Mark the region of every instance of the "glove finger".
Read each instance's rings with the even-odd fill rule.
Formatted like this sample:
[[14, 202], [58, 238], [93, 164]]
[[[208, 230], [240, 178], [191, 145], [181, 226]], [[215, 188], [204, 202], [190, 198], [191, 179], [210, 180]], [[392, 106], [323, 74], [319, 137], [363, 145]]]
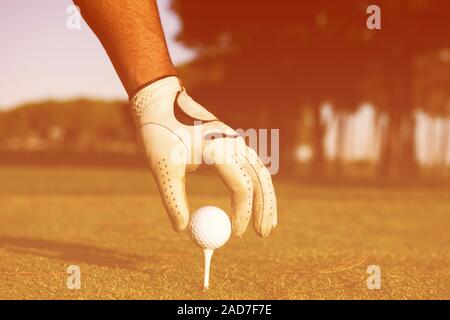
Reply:
[[140, 131], [141, 141], [147, 154], [152, 172], [158, 186], [163, 203], [175, 231], [181, 231], [186, 228], [189, 220], [189, 212], [185, 190], [185, 175], [186, 169], [187, 149], [181, 139], [171, 131], [162, 126], [151, 124], [142, 127]]
[[247, 228], [251, 217], [253, 196], [253, 185], [250, 176], [245, 168], [245, 159], [237, 155], [232, 147], [227, 148], [226, 144], [230, 145], [234, 144], [234, 139], [216, 139], [208, 144], [209, 151], [203, 155], [207, 163], [212, 164], [218, 172], [224, 183], [231, 192], [232, 220], [232, 226], [233, 232], [236, 236], [241, 237]]
[[172, 163], [168, 158], [161, 158], [155, 161], [153, 170], [152, 170], [160, 192], [163, 203], [170, 219], [174, 230], [178, 232], [182, 231], [187, 227], [189, 220], [189, 211], [185, 189], [185, 165]]
[[253, 201], [253, 225], [257, 234], [262, 237], [267, 237], [271, 231], [277, 224], [277, 206], [275, 192], [274, 190], [270, 173], [264, 165], [254, 150], [246, 146], [245, 153], [241, 155], [246, 159], [248, 171], [252, 179], [254, 188]]

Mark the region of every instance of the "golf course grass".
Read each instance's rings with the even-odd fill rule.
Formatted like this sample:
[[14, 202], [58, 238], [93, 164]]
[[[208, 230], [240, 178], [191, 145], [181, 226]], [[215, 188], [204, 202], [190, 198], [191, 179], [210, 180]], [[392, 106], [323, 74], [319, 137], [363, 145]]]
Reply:
[[[213, 254], [209, 292], [203, 292], [203, 259], [201, 250], [194, 246], [186, 232], [179, 234], [172, 231], [150, 173], [146, 169], [69, 167], [41, 168], [12, 166], [0, 168], [0, 299], [314, 299], [407, 299], [450, 298], [450, 190], [437, 188], [399, 188], [310, 186], [292, 181], [274, 180], [278, 199], [278, 227], [268, 239], [257, 238], [250, 226], [242, 239], [233, 238], [223, 247]], [[216, 205], [230, 213], [228, 192], [217, 177], [204, 173], [188, 175], [188, 194], [191, 210], [204, 205]], [[69, 290], [66, 285], [68, 275], [65, 269], [70, 265], [78, 265], [81, 271], [81, 289]], [[381, 271], [381, 289], [369, 290], [367, 286], [367, 267], [377, 264]]]

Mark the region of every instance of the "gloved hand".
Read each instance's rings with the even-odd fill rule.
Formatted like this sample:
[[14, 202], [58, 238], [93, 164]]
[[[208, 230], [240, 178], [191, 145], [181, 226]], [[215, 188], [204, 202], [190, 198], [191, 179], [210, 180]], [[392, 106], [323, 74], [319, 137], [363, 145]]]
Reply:
[[202, 163], [213, 165], [221, 176], [225, 184], [231, 191], [231, 202], [233, 211], [231, 216], [233, 233], [241, 237], [248, 225], [250, 218], [253, 212], [253, 225], [257, 234], [263, 237], [268, 236], [277, 223], [277, 204], [270, 174], [253, 149], [247, 147], [242, 137], [189, 97], [177, 77], [172, 76], [157, 81], [141, 90], [132, 98], [132, 102], [140, 137], [148, 158], [151, 170], [156, 180], [165, 208], [176, 231], [184, 230], [189, 222], [189, 212], [185, 190], [185, 173], [194, 170]]

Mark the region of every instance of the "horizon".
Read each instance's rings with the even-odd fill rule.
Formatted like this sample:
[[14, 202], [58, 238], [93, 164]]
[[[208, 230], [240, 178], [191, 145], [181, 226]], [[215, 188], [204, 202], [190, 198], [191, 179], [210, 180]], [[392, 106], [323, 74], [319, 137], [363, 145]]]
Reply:
[[[377, 126], [381, 125], [375, 121], [376, 113], [374, 106], [366, 103], [361, 105], [358, 109], [349, 114], [349, 124], [344, 133], [346, 143], [344, 147], [345, 151], [343, 156], [346, 161], [363, 161], [376, 162], [379, 157], [380, 151], [380, 138]], [[415, 131], [416, 157], [419, 163], [426, 166], [434, 165], [434, 157], [438, 149], [438, 144], [429, 142], [434, 140], [429, 140], [429, 127], [438, 128], [432, 134], [435, 138], [439, 137], [440, 133], [445, 123], [450, 123], [450, 119], [442, 118], [434, 118], [419, 110], [415, 112], [415, 120], [417, 124]], [[327, 158], [331, 160], [336, 159], [338, 152], [336, 143], [337, 139], [337, 129], [336, 115], [330, 103], [322, 105], [321, 117], [326, 125], [326, 130], [324, 140], [324, 148]], [[0, 109], [0, 113], [17, 110], [35, 104], [55, 103], [55, 105], [82, 100], [104, 103], [115, 103], [128, 102], [127, 98], [123, 99], [119, 98], [115, 99], [92, 98], [79, 96], [67, 99], [51, 99], [27, 102], [8, 109]], [[296, 157], [299, 162], [308, 161], [311, 155], [311, 145], [299, 144], [296, 147]], [[450, 147], [444, 160], [446, 164], [450, 166]], [[245, 130], [249, 128], [241, 128]]]

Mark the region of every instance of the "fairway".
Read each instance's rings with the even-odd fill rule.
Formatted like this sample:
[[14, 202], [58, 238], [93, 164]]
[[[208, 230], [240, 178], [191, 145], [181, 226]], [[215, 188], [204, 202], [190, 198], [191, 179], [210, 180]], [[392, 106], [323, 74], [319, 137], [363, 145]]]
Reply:
[[[61, 167], [52, 168], [2, 167], [0, 171], [0, 299], [306, 299], [407, 299], [450, 298], [450, 190], [445, 189], [306, 186], [300, 183], [274, 179], [279, 208], [278, 227], [268, 239], [258, 239], [250, 227], [241, 239], [233, 238], [213, 255], [209, 292], [202, 292], [203, 260], [201, 250], [194, 246], [186, 232], [179, 234], [172, 231], [150, 173], [146, 169]], [[196, 173], [188, 176], [188, 195], [191, 211], [203, 205], [216, 205], [230, 213], [228, 193], [218, 178], [205, 173]], [[68, 265], [78, 265], [81, 270], [81, 290], [69, 290], [66, 286]], [[367, 289], [368, 265], [378, 265], [381, 269], [381, 290]]]

